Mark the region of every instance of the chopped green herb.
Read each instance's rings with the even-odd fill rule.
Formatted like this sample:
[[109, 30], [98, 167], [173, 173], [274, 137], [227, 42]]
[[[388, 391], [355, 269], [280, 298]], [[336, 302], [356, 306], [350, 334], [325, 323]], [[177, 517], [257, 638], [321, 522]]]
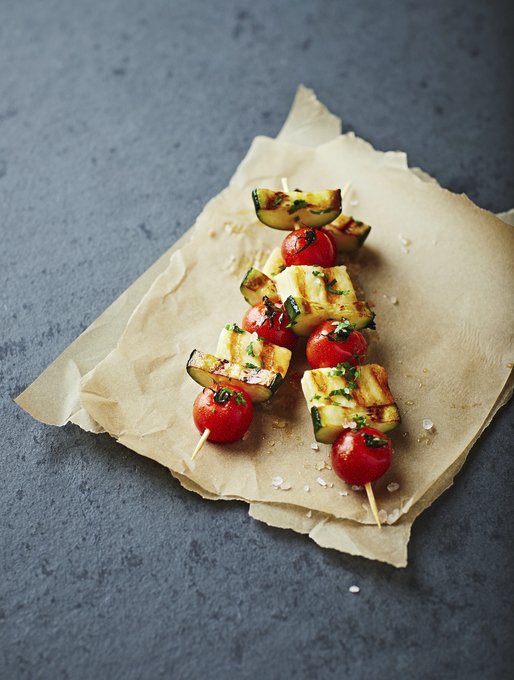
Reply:
[[[304, 236], [297, 236], [295, 244], [295, 253], [298, 254], [305, 250], [316, 241], [317, 237], [317, 233], [316, 229], [312, 228], [306, 228]], [[300, 248], [298, 248], [299, 244], [302, 240], [306, 243]]]
[[246, 348], [246, 353], [250, 356], [255, 357], [254, 351], [253, 348], [253, 344], [251, 341]]
[[352, 398], [352, 389], [354, 389], [350, 386], [354, 384], [353, 383], [349, 383], [346, 387], [338, 389], [333, 390], [329, 393], [329, 397], [336, 396], [342, 396], [349, 400], [353, 399]]
[[243, 365], [247, 368], [259, 370], [258, 366], [255, 365], [251, 363], [246, 363]]
[[214, 400], [216, 403], [223, 404], [227, 403], [234, 394], [237, 402], [237, 396], [243, 396], [238, 393], [229, 387], [223, 386], [217, 389], [214, 396]]
[[334, 329], [327, 334], [327, 339], [333, 341], [337, 342], [338, 341], [345, 342], [353, 331], [355, 330], [355, 324], [352, 324], [348, 319], [343, 319], [338, 322], [334, 321], [333, 323]]
[[388, 439], [384, 437], [380, 437], [367, 433], [363, 433], [362, 435], [364, 439], [366, 446], [373, 448], [380, 448], [388, 444]]
[[356, 426], [355, 429], [360, 429], [366, 425], [366, 417], [363, 415], [356, 415], [353, 417], [353, 421], [354, 421]]
[[261, 326], [268, 320], [270, 328], [273, 328], [276, 321], [279, 329], [285, 319], [285, 314], [280, 307], [276, 306], [267, 296], [263, 296], [263, 302], [265, 307], [264, 314], [261, 321], [259, 325]]
[[321, 395], [317, 394], [316, 394], [311, 398], [311, 402], [313, 400], [317, 400], [321, 399]]
[[327, 292], [332, 294], [339, 295], [348, 295], [350, 292], [350, 290], [337, 290], [332, 287], [338, 282], [335, 278], [330, 281], [329, 282], [327, 274], [316, 270], [311, 273], [315, 276], [323, 279]]
[[236, 324], [234, 323], [232, 324], [227, 324], [225, 327], [226, 330], [229, 330], [238, 333], [245, 333], [245, 331]]
[[246, 400], [243, 395], [239, 392], [237, 392], [235, 397], [235, 401], [237, 405], [246, 405]]
[[300, 209], [306, 208], [309, 205], [308, 202], [302, 199], [295, 199], [288, 210], [289, 215], [290, 214], [294, 214], [293, 213]]
[[275, 198], [273, 202], [273, 208], [281, 204], [284, 199], [284, 194], [278, 193]]

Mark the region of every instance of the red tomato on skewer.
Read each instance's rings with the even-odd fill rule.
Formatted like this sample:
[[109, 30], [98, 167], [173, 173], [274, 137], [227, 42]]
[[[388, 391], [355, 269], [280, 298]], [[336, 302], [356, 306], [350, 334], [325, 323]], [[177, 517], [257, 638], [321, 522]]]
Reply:
[[250, 307], [245, 314], [242, 321], [242, 325], [245, 330], [251, 333], [255, 332], [263, 339], [276, 345], [292, 350], [295, 346], [298, 338], [288, 326], [289, 320], [282, 306], [271, 302], [266, 296], [262, 302]]
[[344, 319], [340, 321], [325, 321], [313, 330], [307, 342], [306, 353], [309, 364], [313, 369], [328, 367], [333, 367], [340, 363], [349, 363], [354, 366], [362, 364], [364, 360], [367, 347], [367, 343], [362, 333], [356, 331], [348, 320]]
[[301, 265], [316, 265], [322, 267], [330, 267], [335, 266], [337, 254], [335, 242], [332, 236], [326, 232], [319, 229], [309, 227], [305, 227], [292, 231], [284, 238], [281, 248], [281, 253], [286, 266]]
[[390, 439], [378, 430], [366, 426], [359, 429], [348, 429], [343, 431], [332, 445], [332, 464], [334, 472], [348, 484], [363, 486], [381, 477], [390, 466], [392, 458], [392, 443]]
[[193, 405], [193, 419], [198, 430], [203, 433], [207, 429], [211, 430], [207, 438], [211, 442], [220, 443], [230, 443], [240, 440], [247, 431], [251, 423], [253, 414], [253, 405], [248, 395], [241, 389], [224, 385], [205, 388], [196, 398]]

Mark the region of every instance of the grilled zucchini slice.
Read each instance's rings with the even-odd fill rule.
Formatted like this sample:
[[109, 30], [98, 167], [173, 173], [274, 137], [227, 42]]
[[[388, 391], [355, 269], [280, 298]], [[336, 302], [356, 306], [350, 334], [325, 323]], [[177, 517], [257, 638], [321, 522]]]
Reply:
[[298, 226], [321, 227], [335, 220], [341, 211], [341, 190], [326, 190], [314, 193], [308, 193], [296, 191], [287, 193], [260, 188], [253, 190], [252, 195], [257, 216], [259, 220], [269, 227], [282, 230], [292, 230]]
[[329, 267], [298, 265], [288, 267], [276, 277], [276, 286], [279, 297], [284, 300], [291, 296], [295, 298], [301, 298], [313, 303], [343, 305], [356, 302], [357, 297], [351, 280], [344, 265]]
[[250, 305], [254, 305], [260, 303], [265, 296], [269, 298], [273, 302], [280, 302], [274, 281], [265, 274], [257, 269], [252, 267], [246, 274], [240, 285], [240, 290], [244, 298]]
[[305, 372], [301, 382], [304, 396], [310, 409], [316, 440], [325, 443], [332, 443], [343, 429], [357, 416], [365, 416], [366, 424], [383, 432], [387, 432], [395, 428], [400, 422], [399, 412], [388, 384], [387, 370], [377, 364], [370, 364], [354, 368], [347, 364], [341, 364], [337, 367], [316, 369]]
[[269, 277], [273, 279], [285, 269], [286, 267], [284, 260], [283, 260], [280, 247], [275, 247], [271, 252], [268, 258], [264, 264], [262, 271]]
[[256, 333], [249, 333], [234, 325], [224, 327], [219, 337], [216, 353], [218, 357], [251, 369], [262, 369], [285, 376], [289, 367], [292, 354], [290, 350], [261, 339]]
[[362, 246], [372, 228], [368, 225], [349, 216], [341, 215], [333, 222], [325, 226], [324, 230], [332, 235], [335, 241], [338, 253], [351, 253], [356, 251]]
[[263, 369], [250, 369], [240, 365], [197, 350], [193, 350], [186, 365], [186, 369], [192, 379], [204, 387], [210, 387], [216, 384], [226, 384], [243, 389], [254, 403], [267, 401], [274, 393], [283, 381], [282, 375]]
[[337, 320], [347, 319], [358, 330], [365, 328], [374, 328], [374, 314], [365, 302], [359, 301], [349, 303], [345, 305], [341, 304], [325, 304], [310, 302], [302, 298], [295, 298], [291, 296], [284, 301], [284, 308], [288, 316], [293, 332], [298, 335], [304, 337], [308, 337], [315, 327], [324, 321], [332, 319]]

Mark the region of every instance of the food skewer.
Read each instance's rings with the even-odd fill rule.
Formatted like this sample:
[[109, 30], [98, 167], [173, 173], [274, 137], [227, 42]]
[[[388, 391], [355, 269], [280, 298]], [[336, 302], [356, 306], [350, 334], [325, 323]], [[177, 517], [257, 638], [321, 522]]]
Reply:
[[381, 524], [380, 520], [377, 506], [376, 501], [372, 487], [371, 482], [368, 482], [365, 484], [365, 488], [372, 513], [379, 528], [381, 528]]
[[209, 428], [206, 428], [200, 438], [191, 456], [191, 460], [195, 460], [194, 459], [204, 445], [208, 438], [211, 432]]

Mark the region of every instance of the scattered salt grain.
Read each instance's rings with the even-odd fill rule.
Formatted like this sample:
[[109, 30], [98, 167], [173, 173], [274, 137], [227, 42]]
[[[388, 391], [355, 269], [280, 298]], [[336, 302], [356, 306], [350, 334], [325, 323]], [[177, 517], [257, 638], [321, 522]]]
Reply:
[[312, 516], [312, 511], [310, 510], [306, 513], [306, 517], [309, 518], [313, 517]]
[[272, 486], [276, 488], [278, 488], [284, 483], [284, 479], [283, 478], [279, 476], [276, 476], [272, 478]]
[[399, 236], [399, 240], [400, 240], [403, 246], [408, 247], [412, 244], [412, 241], [408, 238], [407, 238], [400, 233], [398, 236]]
[[388, 515], [387, 519], [387, 523], [390, 525], [397, 521], [401, 514], [399, 509], [395, 509]]
[[318, 451], [319, 449], [319, 445], [316, 443], [312, 443], [310, 446], [311, 449], [315, 451]]
[[398, 304], [398, 299], [395, 297], [393, 296], [390, 298], [391, 304], [396, 305]]
[[397, 491], [400, 487], [400, 485], [396, 482], [390, 482], [387, 486], [387, 490], [392, 493], [393, 492]]
[[317, 462], [315, 466], [316, 470], [321, 471], [324, 469], [325, 469], [325, 462], [323, 461], [319, 461], [321, 462]]
[[382, 509], [378, 512], [378, 516], [381, 523], [385, 523], [387, 520], [388, 515], [386, 511], [387, 510]]
[[358, 586], [354, 585], [353, 585], [349, 587], [349, 592], [352, 593], [356, 594], [360, 592], [360, 588]]
[[243, 434], [242, 440], [245, 441], [250, 437], [250, 430], [247, 430], [244, 435]]
[[357, 206], [358, 204], [359, 206], [359, 201], [355, 199], [354, 199], [350, 201], [350, 205], [353, 207]]
[[280, 489], [286, 491], [291, 489], [292, 487], [290, 483], [288, 482], [284, 482], [280, 485]]
[[348, 492], [346, 491], [340, 491], [337, 493], [341, 496], [348, 496]]
[[304, 491], [306, 492], [310, 492], [310, 487], [309, 485], [305, 485], [304, 487]]
[[434, 426], [434, 423], [429, 419], [423, 419], [422, 424], [423, 428], [428, 431], [432, 430]]
[[328, 487], [331, 488], [335, 487], [334, 486], [334, 484], [332, 483], [328, 483]]
[[351, 488], [354, 491], [361, 491], [363, 488], [363, 486], [357, 485], [352, 485]]
[[316, 480], [317, 483], [324, 488], [328, 487], [327, 486], [327, 482], [323, 479], [320, 477], [319, 476]]

